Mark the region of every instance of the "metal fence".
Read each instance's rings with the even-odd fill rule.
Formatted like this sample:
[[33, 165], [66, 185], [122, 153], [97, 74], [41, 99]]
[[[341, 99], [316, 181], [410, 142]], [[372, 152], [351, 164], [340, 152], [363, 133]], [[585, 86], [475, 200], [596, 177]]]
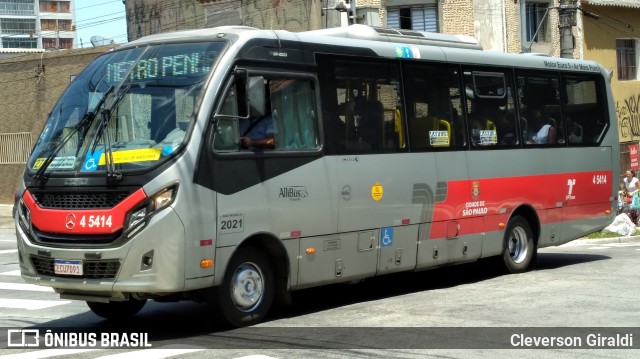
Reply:
[[23, 164], [27, 162], [30, 153], [32, 149], [32, 140], [31, 133], [27, 132], [22, 132], [20, 133], [8, 133], [0, 134], [0, 164]]

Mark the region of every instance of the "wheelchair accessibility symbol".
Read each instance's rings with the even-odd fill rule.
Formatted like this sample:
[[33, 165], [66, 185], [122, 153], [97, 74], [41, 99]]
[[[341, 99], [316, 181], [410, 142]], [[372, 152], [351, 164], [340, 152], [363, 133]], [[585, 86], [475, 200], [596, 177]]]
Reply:
[[94, 158], [90, 158], [85, 164], [84, 169], [88, 171], [92, 171], [96, 170], [97, 166], [97, 165], [95, 162]]
[[388, 247], [392, 246], [393, 242], [393, 227], [383, 227], [381, 230], [381, 246], [384, 247]]
[[82, 171], [96, 171], [99, 165], [99, 161], [100, 161], [102, 155], [102, 151], [98, 150], [97, 150], [92, 153], [87, 153], [85, 160], [82, 167]]

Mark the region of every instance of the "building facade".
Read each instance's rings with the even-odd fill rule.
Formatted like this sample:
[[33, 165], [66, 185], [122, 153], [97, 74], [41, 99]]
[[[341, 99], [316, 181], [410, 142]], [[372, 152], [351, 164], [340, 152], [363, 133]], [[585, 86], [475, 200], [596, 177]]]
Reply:
[[0, 203], [12, 204], [15, 191], [21, 178], [26, 162], [34, 144], [43, 128], [49, 113], [70, 82], [92, 61], [98, 56], [110, 50], [114, 46], [102, 46], [66, 51], [44, 51], [40, 53], [26, 54], [0, 59], [0, 103]]
[[637, 145], [640, 139], [640, 0], [582, 0], [581, 6], [583, 33], [584, 58], [595, 60], [611, 71], [611, 80], [619, 127], [620, 149], [621, 155], [620, 164], [622, 173], [631, 168], [630, 145]]
[[0, 0], [0, 47], [4, 49], [70, 49], [76, 47], [75, 14], [74, 0], [58, 0], [54, 1], [36, 0]]
[[327, 0], [125, 0], [125, 5], [127, 17], [128, 40], [132, 41], [141, 37], [162, 32], [229, 25], [241, 25], [267, 29], [283, 29], [291, 31], [303, 31], [321, 28], [322, 4], [326, 6]]

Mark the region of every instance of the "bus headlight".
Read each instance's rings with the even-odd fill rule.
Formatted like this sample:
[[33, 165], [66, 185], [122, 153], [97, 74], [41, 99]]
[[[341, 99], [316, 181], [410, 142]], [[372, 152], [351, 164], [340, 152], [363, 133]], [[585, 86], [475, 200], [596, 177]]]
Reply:
[[150, 197], [142, 204], [131, 211], [126, 220], [125, 233], [127, 233], [127, 237], [130, 238], [143, 228], [151, 217], [163, 209], [171, 205], [174, 200], [177, 193], [178, 185], [175, 184], [160, 191]]

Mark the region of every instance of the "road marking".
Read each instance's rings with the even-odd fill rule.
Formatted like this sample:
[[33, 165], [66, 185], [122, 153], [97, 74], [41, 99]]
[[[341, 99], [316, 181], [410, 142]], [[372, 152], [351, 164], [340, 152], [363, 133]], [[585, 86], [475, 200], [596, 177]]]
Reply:
[[44, 350], [40, 350], [23, 353], [4, 355], [0, 356], [1, 359], [36, 359], [45, 358], [64, 355], [71, 355], [86, 352], [98, 350], [99, 349], [46, 349]]
[[[185, 354], [191, 353], [204, 350], [204, 348], [184, 345], [184, 346], [174, 344], [172, 345], [163, 346], [152, 349], [139, 350], [116, 354], [103, 356], [96, 358], [97, 359], [136, 359], [140, 358], [159, 359]], [[175, 347], [183, 347], [179, 349]]]
[[0, 242], [11, 242], [15, 243], [16, 241], [16, 239], [0, 239]]
[[0, 254], [7, 254], [12, 253], [16, 253], [19, 251], [16, 249], [13, 249], [9, 250], [0, 250]]
[[24, 309], [31, 310], [38, 310], [71, 303], [71, 301], [65, 301], [57, 300], [59, 301], [43, 300], [14, 299], [8, 299], [0, 298], [0, 308]]
[[0, 275], [15, 276], [21, 276], [21, 271], [19, 270], [15, 270], [13, 271], [9, 271], [0, 273]]
[[40, 291], [53, 292], [53, 288], [49, 287], [42, 286], [30, 284], [16, 283], [8, 283], [0, 282], [0, 290], [6, 290], [29, 291]]

